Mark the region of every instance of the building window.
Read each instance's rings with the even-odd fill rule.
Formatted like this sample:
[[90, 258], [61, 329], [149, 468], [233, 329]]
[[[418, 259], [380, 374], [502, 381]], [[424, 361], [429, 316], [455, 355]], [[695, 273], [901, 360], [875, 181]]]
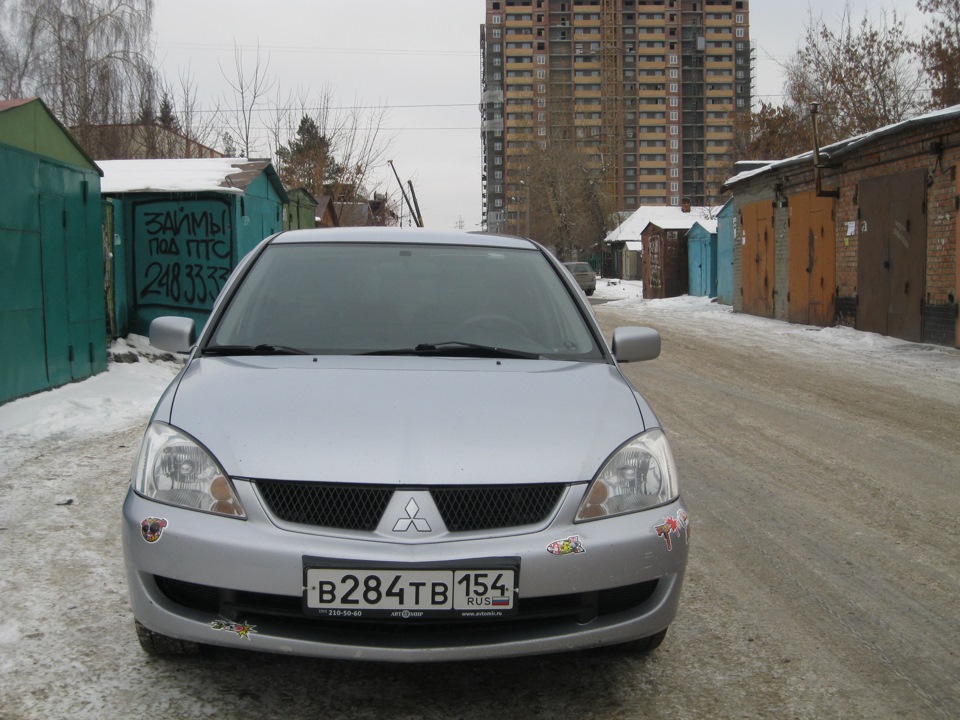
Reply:
[[541, 65], [545, 65], [546, 63], [546, 56], [544, 55], [538, 55], [537, 58], [537, 64]]
[[678, 192], [679, 190], [679, 183], [677, 182], [671, 182], [670, 184], [670, 188], [671, 192]]
[[545, 79], [546, 75], [546, 71], [542, 69], [538, 69], [540, 70], [537, 70], [537, 78], [540, 79]]
[[677, 121], [678, 119], [678, 112], [676, 111], [671, 111], [670, 114], [670, 120], [673, 121]]
[[674, 139], [670, 140], [670, 148], [673, 149], [678, 149], [679, 147], [678, 141], [677, 139]]
[[546, 134], [546, 128], [544, 127], [539, 127], [538, 130], [538, 135], [541, 136], [545, 136]]
[[673, 195], [670, 199], [670, 204], [673, 206], [678, 206], [679, 204], [679, 198]]
[[498, 28], [496, 28], [492, 30], [492, 37], [495, 38], [500, 38], [501, 36], [501, 30]]
[[670, 69], [669, 72], [669, 77], [672, 78], [678, 78], [678, 70], [676, 69]]
[[744, 22], [744, 15], [742, 14], [736, 14], [735, 17], [735, 22], [738, 24], [743, 24]]
[[500, 15], [495, 15], [491, 18], [493, 25], [497, 25], [501, 24], [502, 19]]
[[669, 58], [669, 62], [674, 65], [678, 64], [678, 56], [676, 55], [670, 55]]
[[678, 91], [678, 84], [676, 83], [670, 83], [669, 86], [669, 92], [673, 93], [677, 93]]
[[677, 135], [678, 133], [678, 126], [674, 125], [670, 125], [670, 134], [673, 135]]
[[740, 37], [740, 38], [744, 37], [744, 28], [740, 27], [736, 28], [736, 37]]
[[670, 106], [677, 107], [678, 105], [678, 98], [676, 97], [671, 97], [670, 100]]
[[677, 154], [671, 154], [670, 157], [670, 162], [673, 164], [677, 164], [679, 161], [679, 155]]
[[677, 168], [671, 168], [670, 171], [670, 177], [679, 177], [679, 169]]

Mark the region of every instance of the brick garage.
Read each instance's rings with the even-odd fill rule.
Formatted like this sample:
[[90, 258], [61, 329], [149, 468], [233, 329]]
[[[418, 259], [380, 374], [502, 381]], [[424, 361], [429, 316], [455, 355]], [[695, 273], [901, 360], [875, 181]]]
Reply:
[[960, 194], [957, 166], [960, 161], [960, 105], [919, 117], [822, 148], [820, 190], [817, 194], [812, 151], [736, 175], [726, 183], [734, 198], [734, 307], [737, 311], [824, 326], [845, 325], [915, 341], [958, 346], [958, 213]]

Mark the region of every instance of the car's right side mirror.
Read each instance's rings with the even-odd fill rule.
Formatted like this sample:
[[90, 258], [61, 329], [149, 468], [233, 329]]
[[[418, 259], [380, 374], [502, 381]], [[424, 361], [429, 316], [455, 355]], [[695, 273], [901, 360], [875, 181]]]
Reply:
[[149, 341], [152, 346], [170, 352], [184, 353], [189, 352], [196, 340], [195, 320], [189, 318], [174, 316], [163, 316], [152, 320], [149, 329]]
[[616, 360], [621, 363], [651, 360], [656, 358], [660, 355], [661, 345], [661, 339], [658, 331], [648, 327], [620, 327], [613, 330], [611, 349]]

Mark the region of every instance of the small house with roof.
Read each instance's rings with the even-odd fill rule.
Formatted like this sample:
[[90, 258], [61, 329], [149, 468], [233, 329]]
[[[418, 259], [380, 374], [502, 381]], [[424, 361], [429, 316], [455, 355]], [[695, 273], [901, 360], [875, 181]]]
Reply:
[[686, 294], [689, 290], [688, 231], [699, 221], [712, 221], [719, 208], [694, 206], [685, 203], [680, 206], [641, 206], [606, 237], [605, 241], [610, 248], [615, 271], [623, 279], [639, 279], [643, 281], [643, 297], [648, 298], [663, 298]]
[[287, 205], [283, 225], [284, 230], [312, 228], [318, 227], [316, 221], [318, 202], [306, 188], [301, 187], [287, 190], [289, 201]]
[[202, 327], [219, 292], [237, 262], [267, 236], [282, 230], [288, 197], [270, 161], [238, 158], [194, 158], [182, 159], [100, 161], [103, 172], [103, 193], [111, 207], [107, 224], [113, 250], [108, 297], [116, 323], [116, 332], [121, 335], [131, 332], [146, 334], [154, 317], [171, 314], [193, 318]]
[[91, 376], [107, 368], [106, 324], [103, 298], [104, 256], [101, 222], [100, 169], [39, 98], [0, 101], [0, 170], [4, 191], [0, 200], [0, 403]]

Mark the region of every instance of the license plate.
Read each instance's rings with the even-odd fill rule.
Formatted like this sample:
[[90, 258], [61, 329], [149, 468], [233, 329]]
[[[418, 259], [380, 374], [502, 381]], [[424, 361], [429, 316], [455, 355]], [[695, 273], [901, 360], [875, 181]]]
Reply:
[[462, 568], [443, 566], [406, 568], [374, 566], [338, 567], [317, 567], [305, 563], [305, 584], [304, 605], [308, 612], [325, 616], [346, 618], [393, 617], [401, 618], [451, 616], [466, 618], [502, 617], [515, 611], [517, 568], [515, 563], [505, 566], [477, 566]]

